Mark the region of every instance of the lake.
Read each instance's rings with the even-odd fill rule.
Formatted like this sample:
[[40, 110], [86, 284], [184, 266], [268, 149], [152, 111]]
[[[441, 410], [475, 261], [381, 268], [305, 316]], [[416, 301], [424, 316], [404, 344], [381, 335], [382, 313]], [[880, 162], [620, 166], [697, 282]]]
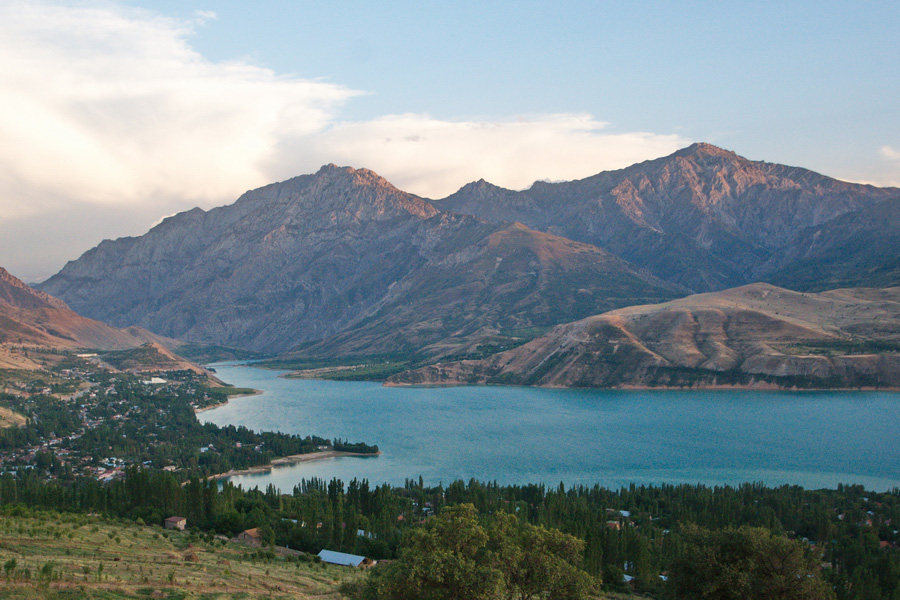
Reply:
[[405, 479], [423, 477], [427, 486], [473, 478], [505, 484], [544, 483], [594, 485], [615, 488], [631, 484], [696, 483], [716, 485], [762, 482], [768, 485], [795, 484], [808, 488], [834, 488], [839, 483], [858, 483], [878, 492], [900, 486], [900, 392], [639, 391], [546, 389], [506, 387], [388, 388], [369, 382], [337, 382], [278, 378], [279, 372], [234, 365], [214, 365], [220, 377], [233, 385], [264, 390], [264, 395], [233, 399], [229, 404], [198, 414], [201, 421], [330, 438], [336, 437], [378, 445], [384, 454], [376, 457], [344, 457], [276, 468], [269, 473], [233, 477], [234, 484], [264, 487], [270, 483], [288, 493], [302, 478], [366, 478], [372, 483], [403, 484]]

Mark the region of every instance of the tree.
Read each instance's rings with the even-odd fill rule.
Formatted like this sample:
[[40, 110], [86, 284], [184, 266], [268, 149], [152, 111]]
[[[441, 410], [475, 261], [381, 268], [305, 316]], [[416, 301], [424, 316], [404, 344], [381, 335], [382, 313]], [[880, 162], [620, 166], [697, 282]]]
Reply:
[[587, 596], [596, 590], [597, 582], [579, 567], [584, 549], [583, 542], [567, 534], [519, 522], [515, 516], [505, 513], [496, 514], [488, 526], [480, 524], [477, 510], [470, 504], [447, 507], [424, 527], [413, 531], [398, 560], [383, 568], [375, 569], [357, 594], [359, 598], [385, 600], [421, 599], [425, 600], [540, 599], [553, 600], [573, 600]]
[[678, 600], [826, 600], [834, 598], [834, 593], [821, 578], [820, 559], [807, 545], [783, 536], [773, 535], [768, 529], [747, 527], [722, 529], [716, 531], [690, 526], [684, 530], [685, 551], [670, 565], [667, 589]]

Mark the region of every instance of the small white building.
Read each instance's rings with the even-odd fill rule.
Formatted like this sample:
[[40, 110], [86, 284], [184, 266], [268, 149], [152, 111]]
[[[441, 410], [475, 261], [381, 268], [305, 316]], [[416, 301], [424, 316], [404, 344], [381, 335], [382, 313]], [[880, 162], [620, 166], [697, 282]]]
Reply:
[[327, 550], [323, 550], [317, 555], [323, 562], [331, 564], [361, 568], [367, 568], [374, 565], [376, 562], [363, 556], [355, 555], [339, 552]]

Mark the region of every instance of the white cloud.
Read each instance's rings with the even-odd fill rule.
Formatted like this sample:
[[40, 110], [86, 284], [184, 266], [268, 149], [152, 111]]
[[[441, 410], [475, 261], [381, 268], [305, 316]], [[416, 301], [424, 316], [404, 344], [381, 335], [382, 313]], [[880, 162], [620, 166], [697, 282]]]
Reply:
[[[403, 190], [438, 198], [481, 176], [499, 185], [521, 189], [537, 179], [572, 179], [669, 153], [689, 142], [676, 135], [607, 132], [606, 124], [584, 114], [537, 115], [491, 121], [447, 121], [420, 114], [396, 114], [356, 123], [341, 118], [342, 105], [363, 93], [335, 83], [284, 76], [245, 61], [210, 62], [191, 48], [189, 41], [195, 26], [215, 27], [213, 12], [196, 12], [192, 20], [175, 20], [109, 3], [65, 5], [48, 2], [11, 0], [0, 3], [0, 220], [7, 228], [70, 212], [80, 206], [95, 216], [103, 206], [146, 216], [230, 202], [247, 189], [308, 172], [330, 162], [374, 169]], [[72, 230], [66, 247], [89, 247], [99, 242], [102, 228], [87, 222]], [[46, 248], [46, 264], [61, 265], [67, 257]], [[9, 254], [1, 238], [0, 255]]]
[[889, 160], [900, 161], [900, 150], [895, 149], [891, 146], [885, 145], [880, 150], [883, 157], [887, 158]]
[[288, 161], [298, 161], [311, 165], [324, 156], [339, 164], [353, 164], [374, 170], [402, 189], [433, 198], [439, 198], [454, 192], [463, 184], [483, 177], [495, 184], [515, 189], [527, 187], [537, 179], [566, 180], [588, 176], [606, 169], [621, 168], [643, 160], [668, 154], [690, 143], [680, 136], [645, 133], [605, 133], [606, 124], [586, 114], [537, 115], [505, 121], [445, 121], [418, 114], [389, 115], [368, 122], [340, 123], [316, 136], [314, 141], [299, 140], [276, 155], [272, 169], [283, 173], [291, 170]]
[[9, 2], [0, 7], [0, 192], [13, 206], [4, 206], [5, 217], [35, 210], [43, 199], [64, 197], [87, 202], [116, 203], [142, 202], [151, 197], [175, 195], [190, 203], [219, 199], [267, 181], [260, 167], [280, 138], [306, 135], [321, 130], [333, 119], [342, 103], [357, 93], [339, 85], [279, 76], [269, 70], [241, 62], [211, 63], [193, 51], [186, 41], [193, 24], [113, 7], [72, 7], [30, 2]]
[[213, 11], [195, 10], [195, 19], [198, 24], [202, 25], [211, 20], [217, 20], [217, 14]]

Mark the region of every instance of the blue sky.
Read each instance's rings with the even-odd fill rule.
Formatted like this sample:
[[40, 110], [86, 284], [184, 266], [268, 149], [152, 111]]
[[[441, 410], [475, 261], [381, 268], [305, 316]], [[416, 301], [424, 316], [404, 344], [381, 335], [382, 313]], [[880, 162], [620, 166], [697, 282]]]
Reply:
[[900, 186], [900, 4], [893, 2], [492, 2], [250, 2], [140, 1], [66, 2], [5, 0], [0, 6], [0, 265], [30, 282], [44, 278], [104, 238], [141, 234], [162, 217], [198, 205], [205, 208], [231, 202], [246, 189], [312, 171], [327, 162], [372, 168], [404, 190], [436, 198], [480, 177], [507, 187], [524, 188], [537, 179], [572, 179], [669, 153], [694, 141], [708, 141], [753, 159], [803, 166], [842, 179]]

